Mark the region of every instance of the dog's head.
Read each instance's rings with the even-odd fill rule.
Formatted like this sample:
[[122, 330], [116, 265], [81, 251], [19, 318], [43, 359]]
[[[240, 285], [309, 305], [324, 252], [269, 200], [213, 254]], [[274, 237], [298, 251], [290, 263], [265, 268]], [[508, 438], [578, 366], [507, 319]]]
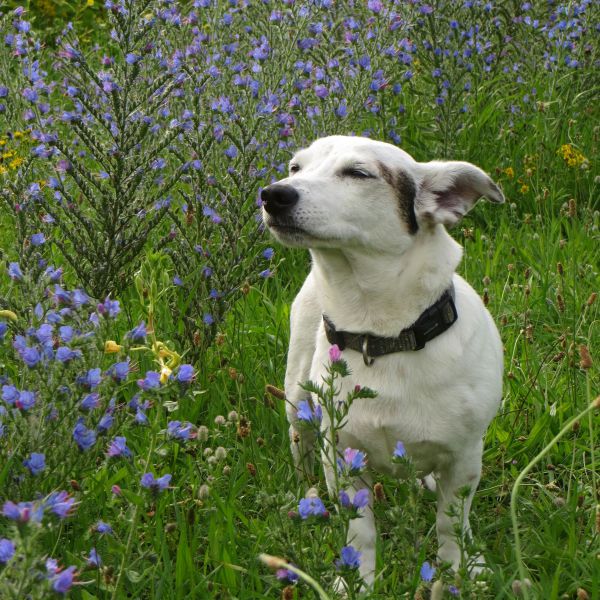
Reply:
[[419, 231], [428, 231], [438, 224], [453, 226], [482, 196], [499, 204], [505, 199], [497, 185], [479, 168], [467, 162], [451, 161], [416, 162], [410, 155], [393, 145], [360, 137], [330, 136], [316, 141], [309, 147], [298, 152], [290, 162], [289, 176], [264, 188], [261, 193], [264, 222], [276, 238], [285, 245], [313, 248], [344, 248], [361, 247], [376, 250], [405, 250]]

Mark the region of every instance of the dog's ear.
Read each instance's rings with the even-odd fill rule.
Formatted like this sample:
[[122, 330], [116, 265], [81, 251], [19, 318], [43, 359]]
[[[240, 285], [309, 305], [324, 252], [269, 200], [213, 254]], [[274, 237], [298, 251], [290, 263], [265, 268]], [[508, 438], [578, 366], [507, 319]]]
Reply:
[[483, 171], [471, 163], [458, 161], [434, 161], [427, 163], [420, 163], [422, 177], [415, 200], [415, 211], [419, 222], [432, 224], [441, 223], [447, 226], [453, 226], [469, 211], [478, 199], [484, 196], [489, 200], [496, 203], [502, 203], [505, 199], [501, 190]]

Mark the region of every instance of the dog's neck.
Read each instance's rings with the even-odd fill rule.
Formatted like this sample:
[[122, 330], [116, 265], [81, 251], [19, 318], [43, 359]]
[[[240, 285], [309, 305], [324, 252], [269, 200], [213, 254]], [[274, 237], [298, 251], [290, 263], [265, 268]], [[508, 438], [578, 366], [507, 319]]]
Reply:
[[377, 252], [369, 253], [362, 249], [312, 249], [313, 269], [322, 310], [332, 321], [337, 329], [354, 332], [368, 332], [382, 336], [396, 336], [402, 330], [412, 325], [424, 310], [434, 303], [451, 284], [453, 275], [461, 259], [463, 249], [449, 235], [443, 227], [439, 225], [430, 230], [422, 229], [415, 236], [414, 243], [402, 254]]

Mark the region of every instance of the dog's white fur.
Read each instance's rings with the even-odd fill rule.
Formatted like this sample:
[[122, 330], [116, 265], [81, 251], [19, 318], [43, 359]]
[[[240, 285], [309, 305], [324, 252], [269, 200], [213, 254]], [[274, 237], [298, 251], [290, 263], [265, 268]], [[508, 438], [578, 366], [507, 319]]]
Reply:
[[[398, 465], [390, 461], [397, 440], [404, 443], [409, 457], [421, 475], [434, 474], [437, 485], [437, 530], [440, 560], [450, 562], [456, 570], [464, 559], [456, 542], [453, 521], [447, 513], [459, 490], [467, 485], [471, 491], [461, 516], [466, 535], [469, 531], [469, 510], [480, 476], [484, 434], [500, 403], [502, 387], [502, 347], [497, 329], [477, 293], [455, 272], [463, 251], [450, 236], [443, 225], [453, 225], [482, 195], [495, 202], [504, 201], [501, 191], [482, 170], [468, 163], [455, 161], [420, 163], [395, 146], [358, 137], [333, 136], [320, 139], [291, 159], [291, 175], [278, 183], [295, 188], [299, 199], [283, 218], [263, 210], [264, 221], [276, 239], [286, 245], [310, 248], [313, 267], [292, 306], [290, 344], [285, 382], [292, 451], [297, 470], [310, 471], [314, 439], [304, 429], [296, 428], [298, 402], [308, 397], [299, 383], [322, 380], [330, 346], [323, 328], [322, 315], [326, 314], [339, 330], [395, 336], [414, 322], [453, 282], [458, 319], [448, 330], [426, 344], [425, 349], [390, 354], [376, 358], [372, 366], [366, 366], [360, 353], [348, 349], [342, 353], [353, 375], [344, 379], [340, 397], [356, 384], [377, 390], [377, 398], [356, 400], [351, 407], [346, 425], [339, 433], [339, 450], [350, 447], [366, 451], [369, 469], [401, 477]], [[348, 541], [362, 552], [360, 572], [366, 583], [373, 583], [375, 572], [375, 527], [372, 510], [368, 508], [362, 518], [352, 520]], [[411, 232], [405, 206], [410, 205], [411, 182], [418, 230]], [[372, 482], [369, 472], [356, 482], [356, 490]], [[325, 466], [328, 488], [333, 492], [333, 472]], [[394, 181], [405, 182], [400, 192]]]

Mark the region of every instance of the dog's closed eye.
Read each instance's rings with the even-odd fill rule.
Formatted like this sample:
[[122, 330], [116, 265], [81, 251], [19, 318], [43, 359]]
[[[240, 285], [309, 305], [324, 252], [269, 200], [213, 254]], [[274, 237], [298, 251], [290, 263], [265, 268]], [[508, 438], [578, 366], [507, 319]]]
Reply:
[[363, 168], [355, 167], [347, 167], [342, 170], [340, 174], [343, 177], [351, 177], [357, 179], [372, 179], [376, 177], [374, 175]]
[[293, 174], [298, 172], [300, 170], [300, 166], [298, 164], [294, 163], [289, 166], [289, 172]]

